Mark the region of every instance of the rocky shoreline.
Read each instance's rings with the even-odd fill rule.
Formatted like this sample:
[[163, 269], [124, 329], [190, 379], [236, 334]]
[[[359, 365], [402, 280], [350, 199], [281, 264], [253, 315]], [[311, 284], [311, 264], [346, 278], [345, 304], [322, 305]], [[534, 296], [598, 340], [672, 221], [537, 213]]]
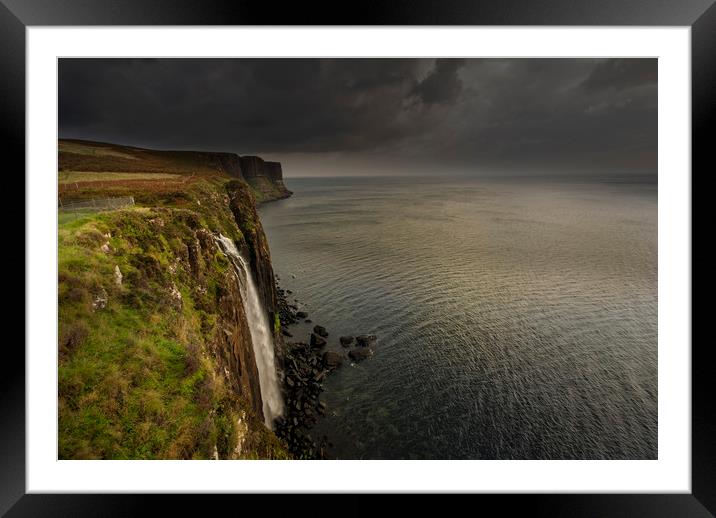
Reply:
[[[280, 355], [283, 372], [283, 392], [285, 404], [285, 414], [275, 421], [275, 432], [278, 437], [285, 441], [291, 454], [297, 459], [332, 459], [329, 450], [332, 445], [325, 436], [317, 440], [311, 435], [311, 429], [319, 417], [325, 415], [326, 405], [320, 398], [323, 388], [323, 383], [329, 374], [343, 365], [344, 360], [359, 362], [373, 355], [372, 347], [377, 339], [376, 335], [341, 336], [339, 342], [343, 349], [349, 349], [346, 355], [333, 351], [324, 349], [328, 344], [329, 333], [322, 325], [315, 325], [306, 341], [286, 341]], [[288, 326], [300, 323], [312, 323], [305, 311], [300, 311], [296, 303], [289, 302], [287, 296], [293, 293], [289, 290], [283, 290], [277, 283], [276, 288], [279, 316], [282, 335], [289, 338], [294, 337]]]

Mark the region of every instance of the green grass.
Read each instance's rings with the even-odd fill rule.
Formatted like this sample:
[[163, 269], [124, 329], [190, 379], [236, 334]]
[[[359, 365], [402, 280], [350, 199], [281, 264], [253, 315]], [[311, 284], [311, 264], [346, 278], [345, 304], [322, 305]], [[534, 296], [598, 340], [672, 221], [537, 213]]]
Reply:
[[136, 180], [180, 180], [184, 178], [184, 175], [176, 174], [148, 172], [116, 172], [86, 171], [60, 171], [58, 174], [58, 184], [69, 184], [77, 182], [103, 181]]
[[280, 332], [281, 326], [280, 317], [278, 312], [274, 313], [274, 333], [277, 334]]
[[87, 219], [92, 217], [97, 212], [90, 212], [74, 211], [70, 212], [60, 211], [58, 213], [58, 226], [64, 226], [73, 222], [83, 222], [87, 221]]
[[[242, 240], [226, 203], [223, 182], [205, 182], [190, 193], [193, 209], [164, 207], [150, 208], [137, 207], [108, 212], [60, 215], [58, 228], [59, 310], [59, 456], [63, 459], [127, 459], [212, 458], [215, 446], [221, 458], [231, 457], [237, 444], [242, 444], [242, 458], [286, 458], [286, 451], [275, 436], [257, 419], [245, 398], [225, 386], [221, 369], [212, 351], [213, 337], [217, 335], [218, 296], [231, 270], [226, 258], [215, 250], [197, 258], [200, 267], [199, 278], [192, 272], [186, 256], [186, 244], [194, 242], [202, 227]], [[168, 295], [175, 286], [182, 295], [181, 305]], [[106, 298], [106, 307], [92, 307], [99, 297]], [[121, 286], [114, 281], [117, 266], [122, 274]]]
[[253, 186], [251, 186], [251, 189], [255, 199], [258, 204], [262, 203], [266, 201], [266, 197], [263, 192], [262, 192]]

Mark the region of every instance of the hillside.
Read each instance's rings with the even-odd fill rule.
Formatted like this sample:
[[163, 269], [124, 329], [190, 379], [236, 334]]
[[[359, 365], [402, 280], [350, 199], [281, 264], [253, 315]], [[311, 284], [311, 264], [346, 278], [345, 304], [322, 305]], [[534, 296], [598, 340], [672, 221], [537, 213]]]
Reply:
[[[264, 423], [261, 390], [239, 274], [217, 243], [218, 235], [230, 238], [248, 264], [270, 322], [276, 348], [282, 347], [275, 283], [267, 241], [256, 212], [256, 191], [265, 201], [271, 198], [228, 167], [236, 155], [193, 152], [163, 152], [77, 141], [59, 141], [59, 193], [62, 205], [58, 226], [59, 380], [59, 458], [64, 459], [175, 459], [289, 458], [286, 446]], [[109, 211], [67, 210], [72, 201], [132, 195], [135, 205]]]
[[267, 162], [256, 156], [241, 156], [231, 153], [191, 151], [170, 151], [152, 150], [106, 143], [60, 139], [58, 145], [59, 193], [68, 195], [81, 184], [83, 193], [89, 197], [98, 190], [120, 196], [130, 191], [147, 190], [157, 190], [157, 183], [161, 184], [163, 191], [182, 191], [185, 185], [202, 179], [218, 177], [243, 178], [251, 187], [258, 203], [289, 197], [292, 193], [284, 186], [281, 164], [277, 162]]

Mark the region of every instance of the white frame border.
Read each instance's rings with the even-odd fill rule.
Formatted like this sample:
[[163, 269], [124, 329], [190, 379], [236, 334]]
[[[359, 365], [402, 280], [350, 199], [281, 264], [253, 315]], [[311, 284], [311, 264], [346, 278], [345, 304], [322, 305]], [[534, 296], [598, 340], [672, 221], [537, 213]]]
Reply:
[[[283, 28], [193, 27], [27, 27], [27, 101], [26, 306], [27, 492], [341, 492], [596, 492], [689, 493], [691, 489], [691, 448], [690, 217], [691, 139], [690, 28], [536, 27]], [[659, 227], [658, 232], [659, 274], [659, 460], [644, 461], [154, 461], [57, 461], [56, 241], [57, 57], [327, 57], [334, 57], [540, 57], [658, 57], [659, 61]]]

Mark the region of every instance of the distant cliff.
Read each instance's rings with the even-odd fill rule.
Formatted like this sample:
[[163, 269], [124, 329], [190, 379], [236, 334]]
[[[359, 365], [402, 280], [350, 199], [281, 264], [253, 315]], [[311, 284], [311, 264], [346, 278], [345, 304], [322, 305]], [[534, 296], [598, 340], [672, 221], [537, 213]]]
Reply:
[[292, 193], [285, 186], [283, 182], [282, 168], [280, 162], [273, 162], [265, 161], [259, 157], [255, 156], [243, 156], [239, 158], [242, 176], [252, 187], [257, 195], [257, 201], [261, 202], [289, 197]]
[[251, 187], [257, 202], [261, 203], [286, 198], [293, 194], [286, 187], [283, 181], [282, 165], [278, 162], [265, 161], [257, 156], [240, 156], [234, 153], [215, 152], [154, 150], [96, 142], [67, 139], [60, 139], [59, 144], [59, 153], [58, 160], [60, 173], [67, 172], [81, 172], [150, 173], [190, 175], [190, 177], [224, 175], [236, 178], [243, 178]]

